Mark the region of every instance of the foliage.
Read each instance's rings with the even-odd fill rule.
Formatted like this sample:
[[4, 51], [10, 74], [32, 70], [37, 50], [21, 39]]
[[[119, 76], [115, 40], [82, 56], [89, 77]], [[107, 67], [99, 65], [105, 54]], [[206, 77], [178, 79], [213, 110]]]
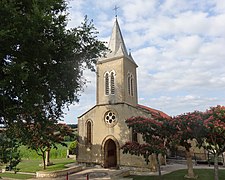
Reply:
[[208, 110], [203, 114], [205, 131], [206, 132], [204, 138], [205, 143], [203, 145], [206, 149], [214, 155], [214, 160], [215, 180], [217, 180], [219, 179], [218, 172], [218, 156], [222, 154], [225, 150], [225, 107], [223, 106], [219, 106], [219, 105], [215, 107], [212, 107]]
[[203, 126], [202, 113], [198, 111], [193, 111], [195, 112], [191, 112], [173, 117], [171, 121], [169, 123], [170, 128], [168, 128], [173, 130], [171, 131], [170, 132], [170, 144], [172, 145], [185, 147], [186, 152], [186, 156], [188, 172], [186, 176], [190, 178], [195, 178], [196, 176], [194, 173], [193, 169], [192, 158], [192, 154], [190, 150], [192, 146], [191, 142], [193, 141], [197, 142], [197, 146], [201, 146], [203, 137], [204, 137], [204, 130]]
[[[171, 127], [175, 128], [175, 133], [171, 133], [172, 138], [177, 142], [177, 144], [185, 147], [188, 152], [191, 147], [191, 140], [196, 140], [198, 146], [200, 147], [202, 146], [214, 155], [214, 161], [215, 179], [218, 180], [218, 156], [222, 154], [225, 150], [225, 106], [215, 106], [217, 107], [212, 107], [204, 112], [199, 112], [197, 111], [180, 115], [173, 118], [171, 122]], [[186, 164], [192, 165], [192, 162]], [[187, 156], [187, 162], [188, 158], [192, 158]]]
[[74, 102], [78, 102], [80, 92], [82, 91], [86, 81], [83, 77], [83, 71], [86, 67], [94, 71], [94, 66], [96, 59], [100, 57], [106, 49], [105, 45], [101, 42], [97, 40], [97, 33], [92, 23], [85, 17], [83, 23], [79, 26], [72, 29], [66, 29], [67, 21], [67, 2], [63, 0], [42, 1], [38, 0], [27, 1], [23, 0], [2, 0], [0, 3], [0, 12], [1, 16], [0, 29], [0, 105], [0, 119], [4, 121], [7, 129], [11, 129], [11, 131], [23, 144], [27, 144], [31, 148], [42, 154], [43, 158], [46, 150], [52, 147], [56, 147], [56, 143], [66, 144], [63, 143], [63, 137], [68, 134], [63, 134], [63, 132], [67, 132], [65, 127], [57, 125], [57, 121], [61, 119], [63, 114], [63, 109]]
[[225, 107], [223, 106], [215, 106], [217, 107], [212, 107], [204, 113], [204, 126], [206, 131], [205, 142], [204, 147], [213, 154], [217, 153], [219, 155], [225, 151]]
[[[67, 145], [64, 141], [64, 136], [73, 136], [73, 132], [72, 132], [71, 128], [64, 124], [59, 124], [53, 121], [49, 120], [45, 121], [47, 122], [35, 122], [26, 127], [26, 131], [24, 130], [20, 130], [22, 131], [17, 130], [16, 135], [17, 137], [21, 139], [21, 143], [22, 142], [29, 148], [36, 151], [36, 153], [42, 157], [43, 162], [43, 166], [44, 170], [46, 168], [45, 163], [45, 152], [51, 149], [52, 148], [57, 148], [56, 144], [60, 144], [64, 146], [68, 146]], [[27, 134], [22, 134], [25, 132]]]
[[134, 155], [143, 156], [147, 164], [149, 163], [149, 156], [153, 154], [156, 154], [156, 158], [158, 167], [159, 176], [161, 176], [160, 162], [159, 161], [158, 155], [161, 154], [166, 154], [166, 135], [162, 120], [164, 119], [163, 117], [159, 116], [158, 115], [158, 119], [149, 118], [141, 117], [132, 117], [126, 120], [127, 126], [132, 129], [134, 133], [138, 133], [141, 134], [144, 141], [145, 142], [141, 144], [138, 142], [132, 141], [134, 142], [127, 142], [120, 148], [123, 149], [123, 153], [128, 153], [132, 155]]
[[176, 144], [183, 146], [188, 151], [190, 150], [191, 146], [191, 141], [189, 140], [197, 140], [197, 143], [198, 141], [200, 146], [202, 143], [202, 139], [204, 135], [202, 113], [198, 111], [193, 111], [195, 112], [191, 112], [184, 114], [183, 114], [173, 117], [169, 123], [170, 129], [171, 130], [172, 128], [172, 131], [170, 131], [170, 136], [171, 136], [170, 140], [176, 142]]
[[[64, 139], [65, 142], [76, 141], [78, 138], [78, 134], [79, 133], [75, 132], [74, 131], [73, 136], [65, 136]], [[71, 128], [71, 127], [67, 125], [67, 126]]]
[[67, 4], [65, 0], [56, 0], [46, 1], [34, 0], [30, 1], [20, 0], [0, 0], [0, 7], [1, 20], [0, 25], [0, 96], [0, 118], [3, 117], [9, 128], [12, 124], [18, 123], [16, 127], [26, 129], [27, 125], [23, 122], [30, 123], [36, 121], [43, 121], [43, 119], [50, 119], [59, 120], [63, 114], [62, 108], [78, 101], [80, 92], [81, 92], [86, 81], [83, 77], [83, 70], [87, 68], [94, 70], [93, 66], [97, 58], [101, 56], [106, 47], [103, 43], [97, 40], [97, 33], [92, 23], [86, 17], [80, 26], [72, 29], [66, 29], [67, 21]]
[[19, 145], [15, 138], [12, 137], [7, 130], [4, 130], [0, 132], [0, 164], [8, 164], [10, 170], [14, 169], [16, 173], [16, 167], [19, 163], [21, 160], [18, 149]]
[[136, 155], [142, 155], [145, 159], [146, 163], [150, 162], [149, 161], [149, 156], [154, 153], [159, 154], [161, 153], [164, 154], [166, 153], [165, 140], [162, 134], [163, 129], [162, 128], [162, 122], [153, 119], [142, 117], [132, 117], [124, 121], [127, 123], [128, 127], [133, 129], [134, 132], [142, 134], [142, 137], [145, 142], [144, 144], [140, 144], [137, 142], [127, 142], [124, 146], [120, 147], [123, 149], [123, 153], [128, 153]]
[[74, 142], [71, 142], [69, 146], [69, 150], [70, 154], [75, 154], [76, 155], [77, 146], [78, 142], [76, 141], [72, 141]]

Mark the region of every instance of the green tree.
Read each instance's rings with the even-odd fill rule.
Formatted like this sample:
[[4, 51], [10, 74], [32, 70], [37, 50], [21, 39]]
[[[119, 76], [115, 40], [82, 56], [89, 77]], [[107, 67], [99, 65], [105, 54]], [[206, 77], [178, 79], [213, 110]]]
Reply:
[[223, 106], [219, 106], [219, 105], [215, 107], [212, 107], [208, 110], [205, 111], [203, 115], [204, 120], [205, 134], [205, 139], [204, 137], [205, 142], [203, 144], [204, 148], [205, 148], [211, 153], [214, 155], [214, 178], [215, 180], [219, 180], [218, 171], [218, 158], [224, 151], [225, 153], [225, 107]]
[[0, 17], [1, 15], [0, 27], [0, 117], [3, 117], [8, 125], [12, 125], [21, 121], [27, 123], [21, 123], [17, 126], [28, 124], [35, 121], [43, 121], [43, 119], [58, 119], [62, 118], [63, 113], [62, 109], [74, 102], [78, 102], [79, 98], [79, 92], [81, 92], [85, 84], [85, 80], [83, 76], [83, 70], [87, 68], [94, 70], [93, 65], [98, 57], [100, 57], [106, 49], [105, 45], [101, 42], [97, 40], [97, 33], [92, 23], [86, 17], [81, 25], [72, 29], [66, 29], [68, 17], [67, 4], [65, 0], [51, 0], [47, 1], [39, 0], [0, 0]]

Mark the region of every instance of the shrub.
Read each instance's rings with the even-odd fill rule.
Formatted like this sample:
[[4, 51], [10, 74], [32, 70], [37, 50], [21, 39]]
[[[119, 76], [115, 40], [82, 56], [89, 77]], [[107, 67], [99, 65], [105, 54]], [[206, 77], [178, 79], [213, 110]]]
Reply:
[[69, 154], [76, 155], [77, 143], [77, 141], [74, 141], [70, 143], [69, 148]]

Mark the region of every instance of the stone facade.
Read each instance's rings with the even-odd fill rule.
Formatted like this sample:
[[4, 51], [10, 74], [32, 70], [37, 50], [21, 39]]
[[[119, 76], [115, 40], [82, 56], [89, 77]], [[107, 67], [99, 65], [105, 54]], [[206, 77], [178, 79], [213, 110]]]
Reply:
[[[127, 141], [132, 141], [132, 130], [127, 127], [125, 120], [133, 116], [138, 116], [151, 117], [158, 113], [165, 115], [164, 113], [144, 106], [138, 105], [137, 80], [136, 70], [137, 66], [131, 55], [127, 53], [127, 52], [117, 20], [116, 19], [109, 44], [110, 52], [103, 58], [98, 60], [97, 65], [97, 82], [96, 105], [78, 118], [78, 130], [79, 138], [77, 159], [79, 163], [94, 164], [98, 164], [104, 167], [116, 167], [123, 166], [146, 167], [146, 163], [142, 157], [134, 156], [127, 154], [123, 154], [121, 148]], [[137, 134], [137, 141], [142, 141], [141, 136]]]

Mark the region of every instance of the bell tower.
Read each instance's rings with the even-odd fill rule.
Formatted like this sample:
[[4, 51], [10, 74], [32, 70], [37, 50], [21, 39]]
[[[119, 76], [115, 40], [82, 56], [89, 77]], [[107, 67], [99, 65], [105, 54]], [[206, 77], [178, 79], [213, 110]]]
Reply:
[[126, 103], [135, 106], [137, 105], [137, 78], [136, 71], [137, 65], [133, 59], [130, 53], [128, 54], [122, 35], [118, 22], [116, 17], [112, 31], [111, 37], [109, 42], [108, 47], [110, 51], [106, 55], [106, 56], [98, 60], [97, 65], [97, 92], [96, 90], [97, 95], [96, 99], [97, 101], [97, 105], [103, 104], [107, 104]]

